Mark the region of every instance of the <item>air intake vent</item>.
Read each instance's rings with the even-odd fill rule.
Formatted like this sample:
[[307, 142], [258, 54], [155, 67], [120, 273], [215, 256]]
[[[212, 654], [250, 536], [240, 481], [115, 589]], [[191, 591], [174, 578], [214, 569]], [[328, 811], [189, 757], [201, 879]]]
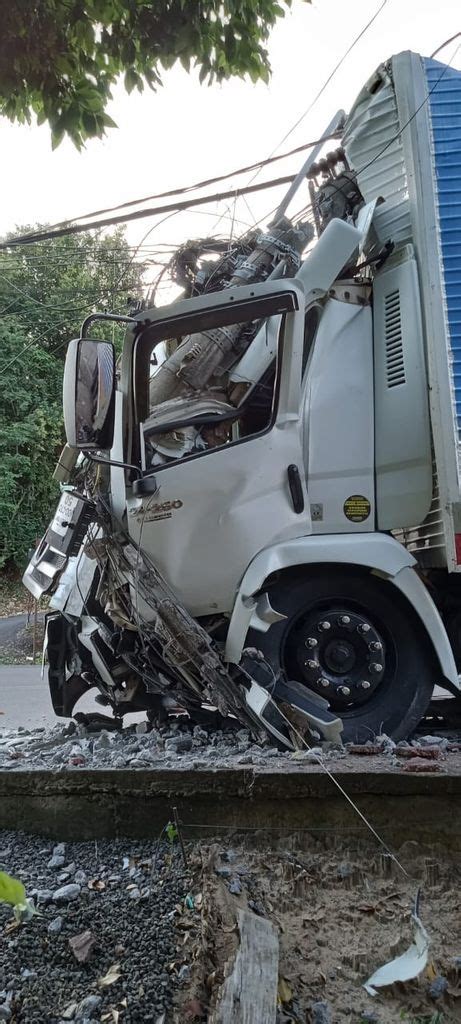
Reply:
[[400, 289], [395, 289], [386, 296], [384, 302], [384, 325], [386, 356], [386, 375], [388, 389], [406, 383], [403, 353], [401, 312], [400, 301]]

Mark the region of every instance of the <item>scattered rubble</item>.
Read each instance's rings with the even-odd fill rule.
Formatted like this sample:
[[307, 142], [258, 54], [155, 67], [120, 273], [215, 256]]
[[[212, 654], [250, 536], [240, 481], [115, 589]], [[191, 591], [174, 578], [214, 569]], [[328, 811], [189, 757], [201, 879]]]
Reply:
[[[67, 771], [117, 769], [147, 770], [179, 767], [185, 770], [255, 766], [281, 770], [285, 765], [302, 770], [320, 770], [323, 763], [331, 768], [350, 765], [357, 761], [360, 771], [367, 766], [369, 756], [371, 771], [382, 768], [425, 772], [443, 771], [447, 758], [453, 759], [459, 751], [459, 744], [452, 743], [445, 737], [419, 736], [409, 742], [396, 744], [385, 735], [361, 745], [349, 744], [345, 747], [330, 743], [291, 752], [267, 745], [261, 746], [253, 741], [248, 731], [237, 726], [224, 729], [203, 728], [199, 725], [192, 726], [186, 716], [180, 716], [158, 726], [143, 722], [120, 729], [99, 726], [89, 722], [58, 724], [51, 729], [0, 729], [0, 770], [14, 772], [34, 770]], [[58, 845], [52, 852], [49, 865], [55, 872], [68, 870]]]

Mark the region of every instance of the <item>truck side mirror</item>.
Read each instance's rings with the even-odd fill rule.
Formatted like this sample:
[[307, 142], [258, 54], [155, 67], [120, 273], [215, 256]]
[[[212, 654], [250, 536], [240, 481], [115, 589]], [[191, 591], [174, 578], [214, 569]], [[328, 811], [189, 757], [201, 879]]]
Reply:
[[63, 405], [64, 419], [67, 442], [70, 447], [85, 450], [106, 450], [112, 448], [114, 428], [115, 400], [115, 350], [112, 343], [81, 338], [70, 342], [67, 350], [64, 373], [63, 390]]

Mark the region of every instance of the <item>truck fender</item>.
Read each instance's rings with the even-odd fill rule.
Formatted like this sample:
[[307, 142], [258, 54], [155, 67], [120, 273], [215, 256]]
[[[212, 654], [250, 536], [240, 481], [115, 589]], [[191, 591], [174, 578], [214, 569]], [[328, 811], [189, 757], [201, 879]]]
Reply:
[[263, 612], [258, 616], [258, 600], [265, 582], [273, 573], [289, 568], [327, 564], [346, 564], [353, 568], [366, 568], [379, 574], [391, 581], [403, 594], [418, 616], [427, 634], [440, 667], [441, 676], [459, 691], [460, 685], [451, 646], [440, 615], [426, 587], [414, 570], [417, 563], [413, 557], [398, 541], [386, 534], [354, 534], [308, 536], [286, 541], [264, 549], [257, 554], [248, 567], [240, 583], [233, 609], [226, 641], [225, 658], [228, 662], [239, 664], [250, 624], [264, 631], [278, 618], [276, 609], [271, 609], [269, 602], [265, 602]]

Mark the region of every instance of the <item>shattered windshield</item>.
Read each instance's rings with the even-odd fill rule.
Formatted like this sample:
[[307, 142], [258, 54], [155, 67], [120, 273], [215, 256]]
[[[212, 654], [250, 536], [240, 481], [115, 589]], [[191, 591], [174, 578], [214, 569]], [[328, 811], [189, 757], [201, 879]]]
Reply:
[[145, 417], [139, 409], [144, 450], [145, 468], [161, 466], [171, 461], [199, 454], [259, 433], [269, 427], [273, 414], [278, 341], [282, 317], [247, 320], [221, 326], [207, 326], [204, 330], [185, 335], [177, 335], [153, 344], [144, 356], [142, 390], [145, 400]]

